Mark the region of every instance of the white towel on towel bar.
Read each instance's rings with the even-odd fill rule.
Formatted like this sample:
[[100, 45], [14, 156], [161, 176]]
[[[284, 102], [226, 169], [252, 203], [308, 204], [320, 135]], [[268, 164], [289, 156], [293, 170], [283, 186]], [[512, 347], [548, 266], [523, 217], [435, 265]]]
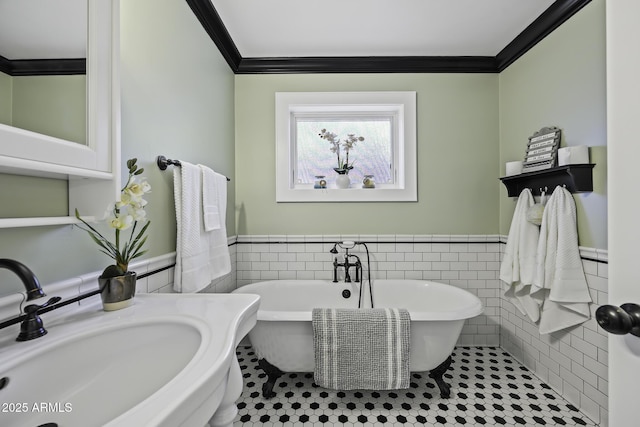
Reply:
[[226, 177], [217, 173], [210, 168], [204, 165], [198, 165], [202, 172], [202, 207], [204, 226], [205, 231], [211, 231], [220, 229], [221, 225], [225, 220], [225, 216], [226, 212], [220, 210], [220, 201], [219, 194], [226, 189]]
[[[226, 275], [231, 271], [231, 266], [228, 248], [225, 224], [222, 220], [219, 229], [207, 232], [204, 228], [202, 201], [202, 173], [200, 167], [183, 161], [181, 167], [174, 168], [174, 195], [176, 211], [177, 232], [176, 253], [176, 262], [174, 278], [174, 288], [175, 292], [188, 293], [197, 292], [210, 284], [213, 279]], [[217, 193], [219, 212], [226, 212], [226, 187]]]
[[589, 303], [593, 301], [590, 296], [579, 251], [576, 221], [576, 209], [574, 199], [570, 192], [561, 186], [557, 186], [547, 204], [543, 215], [537, 252], [537, 267], [531, 294], [542, 306], [539, 328], [541, 334], [550, 333], [582, 323], [590, 318]]
[[524, 189], [519, 196], [514, 213], [500, 270], [500, 278], [503, 282], [504, 294], [522, 313], [528, 315], [534, 323], [539, 319], [539, 304], [529, 295], [534, 278], [536, 263], [536, 256], [539, 234], [539, 227], [527, 221], [526, 216], [528, 209], [535, 203], [530, 189]]

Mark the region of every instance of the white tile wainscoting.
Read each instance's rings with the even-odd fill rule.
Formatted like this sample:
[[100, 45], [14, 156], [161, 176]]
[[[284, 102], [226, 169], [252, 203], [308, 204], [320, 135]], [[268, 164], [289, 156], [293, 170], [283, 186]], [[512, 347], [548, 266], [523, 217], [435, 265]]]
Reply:
[[[466, 322], [459, 340], [459, 345], [499, 345], [500, 305], [498, 272], [500, 252], [499, 236], [367, 236], [239, 236], [237, 243], [237, 273], [238, 287], [257, 281], [284, 279], [313, 279], [332, 280], [334, 257], [344, 255], [344, 249], [337, 255], [328, 253], [336, 241], [361, 241], [366, 243], [370, 254], [372, 279], [422, 279], [443, 282], [468, 290], [480, 298], [485, 308], [484, 314]], [[358, 246], [349, 253], [358, 254], [364, 265], [363, 269], [366, 278], [366, 254], [363, 246]]]
[[[137, 272], [138, 278], [136, 284], [136, 293], [173, 293], [174, 266], [176, 254], [172, 252], [164, 255], [136, 261], [129, 264], [129, 270]], [[98, 289], [98, 278], [103, 271], [99, 270], [53, 283], [45, 283], [41, 284], [48, 296], [61, 296], [65, 301]], [[235, 257], [235, 237], [229, 239], [229, 247], [232, 264], [232, 270], [230, 274], [214, 281], [201, 292], [211, 293], [220, 292], [229, 292], [236, 288]], [[20, 315], [25, 296], [24, 292], [0, 297], [0, 321]], [[76, 305], [81, 305], [83, 301], [75, 302], [57, 310], [73, 310]]]
[[[332, 279], [334, 255], [328, 252], [336, 241], [366, 241], [370, 253], [372, 278], [426, 279], [447, 283], [467, 290], [477, 295], [485, 306], [484, 314], [467, 322], [458, 341], [458, 346], [499, 346], [528, 368], [569, 402], [577, 407], [595, 422], [607, 426], [607, 360], [608, 350], [606, 333], [599, 329], [593, 315], [599, 305], [608, 304], [608, 260], [606, 251], [580, 247], [592, 299], [592, 319], [576, 327], [548, 335], [540, 335], [536, 325], [502, 297], [502, 286], [499, 277], [500, 262], [507, 236], [492, 235], [246, 235], [228, 238], [233, 272], [213, 282], [204, 292], [229, 292], [237, 287], [263, 280], [286, 279]], [[165, 255], [133, 263], [131, 269], [144, 277], [138, 281], [137, 292], [172, 293], [175, 253]], [[68, 298], [95, 289], [100, 271], [43, 286], [49, 295], [59, 295]], [[21, 297], [14, 295], [0, 299], [0, 320], [15, 316]], [[353, 251], [365, 262], [364, 250], [360, 246]]]

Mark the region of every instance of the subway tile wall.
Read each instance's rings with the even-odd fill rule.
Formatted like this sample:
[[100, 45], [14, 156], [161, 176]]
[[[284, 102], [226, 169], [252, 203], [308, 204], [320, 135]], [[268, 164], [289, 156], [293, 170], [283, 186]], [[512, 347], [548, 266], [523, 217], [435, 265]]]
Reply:
[[[508, 300], [501, 298], [500, 319], [500, 346], [517, 359], [571, 403], [580, 409], [593, 420], [603, 426], [607, 426], [608, 410], [608, 340], [606, 332], [598, 327], [595, 318], [595, 311], [599, 305], [607, 304], [608, 296], [608, 266], [606, 254], [603, 250], [591, 255], [592, 250], [581, 248], [583, 256], [583, 266], [593, 304], [590, 305], [591, 319], [577, 326], [550, 334], [540, 335], [536, 324], [523, 314]], [[591, 259], [584, 259], [585, 255], [589, 256], [596, 255]]]
[[[166, 255], [148, 260], [133, 268], [139, 275], [161, 270], [141, 279], [137, 279], [136, 293], [174, 293], [173, 285], [175, 270], [174, 266], [176, 253], [172, 253]], [[236, 252], [235, 237], [229, 239], [229, 249], [231, 261], [231, 272], [223, 277], [215, 280], [200, 292], [207, 293], [227, 293], [236, 289]]]
[[[499, 236], [389, 235], [344, 235], [324, 236], [239, 236], [237, 243], [237, 285], [241, 286], [258, 281], [285, 279], [332, 279], [334, 255], [328, 252], [336, 241], [354, 241], [365, 242], [369, 250], [372, 279], [418, 279], [433, 280], [453, 285], [468, 290], [480, 298], [485, 308], [483, 314], [466, 322], [459, 340], [459, 345], [499, 345], [500, 312], [499, 281], [498, 277], [500, 253]], [[364, 263], [366, 259], [365, 247], [359, 245], [349, 252], [359, 256]]]

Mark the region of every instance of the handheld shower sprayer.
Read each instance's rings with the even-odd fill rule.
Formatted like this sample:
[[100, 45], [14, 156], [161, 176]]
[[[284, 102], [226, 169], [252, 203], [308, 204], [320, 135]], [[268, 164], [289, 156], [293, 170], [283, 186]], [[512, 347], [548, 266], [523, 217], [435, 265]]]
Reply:
[[332, 249], [329, 252], [333, 254], [337, 254], [338, 252], [337, 247], [348, 250], [349, 249], [353, 249], [357, 244], [361, 244], [360, 242], [348, 241], [340, 241], [342, 242], [337, 242], [333, 245]]

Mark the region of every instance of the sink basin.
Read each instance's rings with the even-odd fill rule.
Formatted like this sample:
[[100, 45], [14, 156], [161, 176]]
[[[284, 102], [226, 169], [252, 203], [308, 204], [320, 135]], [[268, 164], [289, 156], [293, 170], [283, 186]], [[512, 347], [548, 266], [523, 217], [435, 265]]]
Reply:
[[[202, 337], [198, 327], [192, 324], [166, 321], [147, 322], [130, 325], [117, 325], [95, 331], [90, 331], [60, 340], [49, 346], [45, 346], [25, 359], [17, 360], [14, 366], [2, 371], [2, 377], [8, 379], [8, 384], [1, 394], [10, 393], [12, 402], [30, 402], [29, 412], [34, 414], [33, 425], [59, 421], [69, 422], [69, 418], [90, 419], [97, 425], [101, 425], [132, 408], [157, 391], [180, 372], [190, 361], [201, 345]], [[32, 405], [38, 408], [41, 403], [58, 405], [54, 412], [63, 411], [59, 414], [51, 414], [48, 407], [38, 416]], [[16, 421], [24, 420], [24, 414], [14, 413]], [[12, 421], [4, 413], [3, 423]], [[98, 395], [104, 404], [95, 402]]]
[[116, 426], [149, 425], [204, 425], [215, 410], [215, 406], [207, 408], [208, 413], [194, 418], [194, 410], [187, 408], [194, 403], [195, 396], [206, 401], [206, 389], [213, 397], [209, 403], [220, 403], [224, 394], [231, 365], [235, 362], [235, 345], [243, 336], [254, 323], [257, 300], [232, 301], [225, 295], [195, 297], [190, 295], [137, 296], [135, 306], [113, 313], [91, 310], [87, 313], [48, 326], [43, 314], [49, 335], [26, 343], [11, 344], [11, 349], [0, 356], [0, 402], [16, 405], [0, 413], [0, 425], [5, 426], [38, 426], [49, 423], [61, 426], [111, 425]]

